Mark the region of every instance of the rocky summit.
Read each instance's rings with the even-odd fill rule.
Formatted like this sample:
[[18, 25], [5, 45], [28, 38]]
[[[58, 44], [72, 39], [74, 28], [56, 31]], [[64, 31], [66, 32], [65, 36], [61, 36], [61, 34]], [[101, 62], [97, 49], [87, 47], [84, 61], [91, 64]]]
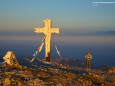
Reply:
[[[0, 66], [0, 86], [115, 86], [115, 76], [114, 67], [108, 68], [106, 69], [108, 70], [104, 70], [88, 69], [84, 68], [73, 65], [68, 64], [70, 65], [61, 64], [61, 62], [65, 61], [66, 62], [64, 58], [62, 61], [61, 61], [60, 60], [60, 64], [47, 64], [40, 61], [36, 59], [34, 62], [30, 63], [29, 59], [25, 58], [19, 63], [23, 65], [22, 66], [21, 69], [19, 66], [19, 68], [15, 66], [9, 67], [11, 66], [4, 66], [2, 63]], [[68, 60], [66, 58], [67, 62], [69, 63], [68, 61], [71, 59]], [[21, 63], [22, 62], [24, 63]]]

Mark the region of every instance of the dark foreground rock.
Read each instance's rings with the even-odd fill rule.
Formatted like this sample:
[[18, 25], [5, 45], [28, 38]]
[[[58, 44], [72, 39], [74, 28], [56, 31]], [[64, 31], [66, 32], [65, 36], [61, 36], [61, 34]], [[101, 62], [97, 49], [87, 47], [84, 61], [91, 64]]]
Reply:
[[87, 70], [84, 68], [77, 67], [75, 66], [61, 65], [57, 65], [49, 64], [39, 63], [39, 64], [35, 62], [36, 63], [28, 63], [28, 65], [26, 61], [27, 66], [25, 65], [27, 67], [23, 67], [26, 68], [22, 70], [17, 68], [9, 67], [0, 66], [0, 86], [115, 86], [115, 77], [114, 68], [111, 68], [107, 71], [103, 70], [99, 70], [91, 69]]

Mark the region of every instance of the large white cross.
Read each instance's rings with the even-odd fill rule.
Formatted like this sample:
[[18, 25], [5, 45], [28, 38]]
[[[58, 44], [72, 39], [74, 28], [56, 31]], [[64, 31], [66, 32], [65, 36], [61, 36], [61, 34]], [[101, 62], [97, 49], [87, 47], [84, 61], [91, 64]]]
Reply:
[[51, 37], [52, 35], [50, 34], [55, 33], [59, 33], [59, 28], [52, 28], [52, 24], [51, 20], [47, 19], [42, 21], [46, 24], [45, 25], [43, 28], [35, 28], [35, 31], [33, 32], [40, 33], [44, 33], [46, 37], [45, 40], [45, 52], [46, 62], [50, 62], [50, 56], [51, 50], [50, 52], [51, 48], [50, 50], [51, 46]]

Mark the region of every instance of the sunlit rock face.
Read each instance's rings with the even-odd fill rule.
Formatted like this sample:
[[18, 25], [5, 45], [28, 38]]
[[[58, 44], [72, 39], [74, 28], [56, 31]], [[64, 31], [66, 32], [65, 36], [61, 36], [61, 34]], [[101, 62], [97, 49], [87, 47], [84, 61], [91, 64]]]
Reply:
[[9, 65], [13, 65], [16, 61], [17, 62], [15, 55], [12, 51], [8, 51], [4, 57], [3, 56], [4, 62], [5, 63]]
[[108, 70], [109, 73], [115, 73], [115, 67], [110, 67]]

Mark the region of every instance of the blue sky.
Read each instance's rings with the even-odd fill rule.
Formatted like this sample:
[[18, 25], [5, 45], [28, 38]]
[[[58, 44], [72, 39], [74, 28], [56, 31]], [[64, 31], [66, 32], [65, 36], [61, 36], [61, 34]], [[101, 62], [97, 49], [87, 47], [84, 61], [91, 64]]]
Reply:
[[[37, 27], [43, 27], [44, 25], [43, 20], [46, 19], [51, 19], [53, 22], [53, 27], [59, 27], [61, 32], [60, 35], [54, 35], [54, 38], [60, 49], [61, 49], [65, 52], [62, 53], [65, 57], [68, 52], [72, 53], [71, 54], [67, 56], [78, 57], [82, 59], [84, 58], [83, 55], [89, 50], [93, 53], [96, 60], [96, 62], [97, 62], [99, 58], [104, 58], [105, 56], [107, 62], [105, 63], [115, 65], [113, 61], [114, 60], [109, 61], [111, 55], [111, 59], [115, 59], [114, 57], [115, 45], [115, 4], [107, 5], [97, 5], [92, 4], [92, 2], [99, 1], [109, 1], [114, 2], [114, 0], [0, 0], [0, 51], [4, 51], [5, 52], [1, 52], [2, 57], [5, 54], [3, 53], [8, 51], [6, 50], [12, 50], [19, 53], [24, 53], [23, 48], [27, 48], [25, 51], [28, 50], [30, 49], [30, 54], [33, 54], [37, 48], [40, 44], [43, 37], [43, 35], [34, 33], [34, 28]], [[70, 51], [67, 51], [69, 48], [74, 50], [74, 52]], [[26, 46], [31, 47], [28, 49]], [[32, 47], [34, 47], [32, 51], [31, 52]], [[28, 52], [24, 52], [26, 53], [22, 55], [24, 55]], [[106, 53], [107, 55], [104, 54]]]
[[0, 3], [0, 30], [4, 31], [5, 30], [14, 30], [12, 31], [19, 30], [29, 30], [35, 27], [42, 26], [43, 26], [42, 21], [44, 19], [52, 19], [53, 21], [53, 25], [65, 30], [68, 29], [89, 30], [114, 30], [115, 24], [114, 25], [115, 21], [115, 6], [94, 6], [93, 7], [92, 2], [96, 0], [46, 0], [8, 0], [1, 0]]

